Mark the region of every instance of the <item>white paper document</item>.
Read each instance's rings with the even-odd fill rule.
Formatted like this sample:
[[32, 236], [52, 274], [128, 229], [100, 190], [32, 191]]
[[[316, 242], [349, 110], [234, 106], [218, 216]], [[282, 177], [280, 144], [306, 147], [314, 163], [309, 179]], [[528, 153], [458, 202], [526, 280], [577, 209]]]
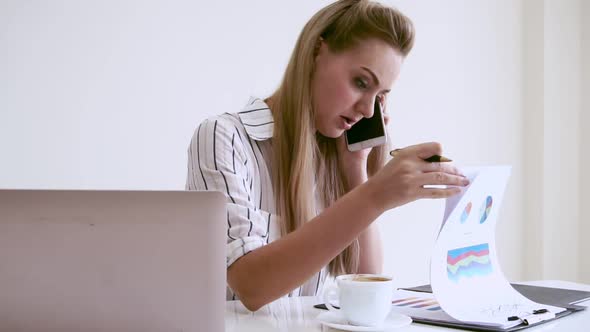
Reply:
[[[521, 324], [522, 319], [508, 318], [514, 316], [521, 318], [530, 317], [531, 325], [534, 319], [547, 318], [566, 309], [537, 303], [528, 299], [512, 288], [502, 272], [497, 256], [495, 230], [501, 204], [510, 173], [510, 167], [499, 166], [482, 168], [464, 169], [464, 173], [472, 183], [458, 195], [447, 200], [442, 225], [432, 255], [430, 276], [433, 294], [443, 311], [456, 320], [467, 323], [507, 328]], [[533, 315], [534, 310], [546, 309], [549, 313]]]

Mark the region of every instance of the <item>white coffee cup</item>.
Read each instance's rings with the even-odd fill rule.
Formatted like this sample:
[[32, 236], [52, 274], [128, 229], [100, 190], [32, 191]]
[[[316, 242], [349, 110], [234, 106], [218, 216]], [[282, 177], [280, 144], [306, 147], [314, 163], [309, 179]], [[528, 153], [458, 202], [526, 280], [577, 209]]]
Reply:
[[[335, 312], [341, 313], [348, 322], [352, 325], [375, 327], [382, 325], [392, 308], [393, 282], [391, 277], [383, 275], [369, 274], [355, 274], [353, 275], [341, 275], [336, 278], [336, 286], [332, 286], [325, 291], [323, 300], [329, 310]], [[333, 307], [331, 301], [338, 296], [340, 309]]]

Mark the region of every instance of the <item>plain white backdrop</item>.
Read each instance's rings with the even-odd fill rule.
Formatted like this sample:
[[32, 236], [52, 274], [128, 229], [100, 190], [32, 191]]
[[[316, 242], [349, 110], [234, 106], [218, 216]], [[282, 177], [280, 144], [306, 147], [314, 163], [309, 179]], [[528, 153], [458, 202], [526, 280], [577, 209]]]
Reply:
[[[186, 151], [194, 130], [202, 119], [223, 112], [237, 112], [250, 96], [266, 97], [277, 87], [299, 32], [310, 17], [330, 0], [282, 1], [265, 0], [220, 2], [210, 1], [32, 1], [0, 0], [0, 188], [183, 189], [186, 176]], [[589, 29], [590, 6], [582, 0], [503, 0], [385, 1], [398, 7], [414, 21], [418, 33], [415, 46], [389, 99], [391, 139], [397, 147], [433, 140], [443, 143], [446, 154], [462, 166], [506, 164], [514, 167], [498, 223], [498, 247], [503, 270], [510, 280], [554, 278], [590, 282], [586, 244], [590, 231], [582, 209], [590, 197], [582, 188], [590, 186], [590, 179], [582, 172], [590, 166], [589, 158], [580, 155], [588, 145]], [[442, 217], [444, 202], [427, 200], [413, 203], [384, 214], [379, 221], [385, 246], [385, 272], [392, 274], [402, 286], [428, 282], [429, 255]]]

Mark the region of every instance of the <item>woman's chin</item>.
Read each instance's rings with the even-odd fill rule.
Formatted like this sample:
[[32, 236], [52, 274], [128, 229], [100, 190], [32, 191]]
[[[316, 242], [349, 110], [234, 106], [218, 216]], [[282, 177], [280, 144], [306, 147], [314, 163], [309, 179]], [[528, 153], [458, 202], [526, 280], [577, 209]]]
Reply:
[[317, 133], [318, 132], [321, 135], [328, 138], [338, 138], [342, 136], [345, 130], [341, 129], [332, 128], [328, 130], [324, 130], [318, 129]]

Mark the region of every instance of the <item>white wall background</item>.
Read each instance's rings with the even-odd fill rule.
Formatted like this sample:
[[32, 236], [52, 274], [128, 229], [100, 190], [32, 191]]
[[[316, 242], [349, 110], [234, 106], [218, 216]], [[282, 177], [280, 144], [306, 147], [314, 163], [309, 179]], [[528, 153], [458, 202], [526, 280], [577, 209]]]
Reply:
[[530, 227], [537, 225], [543, 232], [542, 269], [543, 275], [553, 278], [566, 275], [568, 279], [576, 278], [579, 272], [578, 259], [579, 259], [577, 234], [579, 214], [579, 128], [578, 124], [580, 111], [580, 30], [579, 1], [546, 1], [544, 9], [544, 113], [535, 112], [535, 116], [544, 116], [543, 137], [543, 201], [542, 208], [543, 218], [540, 223], [529, 219]]
[[588, 15], [587, 3], [577, 0], [545, 1], [525, 0], [525, 33], [526, 38], [524, 75], [525, 81], [525, 166], [527, 173], [525, 177], [525, 214], [527, 239], [525, 250], [527, 259], [524, 263], [527, 276], [540, 276], [547, 279], [562, 279], [590, 281], [587, 271], [588, 260], [585, 256], [589, 231], [584, 213], [589, 197], [584, 191], [584, 181], [588, 181], [584, 172], [588, 164], [586, 144], [588, 125], [587, 107], [583, 104], [584, 98], [588, 98], [588, 87], [584, 83], [584, 67], [588, 66], [588, 56], [583, 54], [584, 48], [588, 48], [588, 42], [583, 39], [584, 22]]
[[[312, 14], [331, 1], [235, 1], [230, 5], [223, 2], [166, 1], [34, 1], [0, 0], [0, 188], [166, 189], [183, 189], [186, 175], [186, 149], [195, 127], [202, 119], [218, 113], [238, 111], [249, 95], [268, 96], [277, 86], [299, 31]], [[551, 277], [579, 280], [583, 271], [585, 280], [590, 282], [590, 271], [578, 269], [584, 258], [576, 252], [590, 249], [583, 239], [590, 235], [576, 209], [568, 223], [575, 226], [561, 238], [557, 221], [551, 220], [548, 213], [535, 217], [540, 203], [549, 202], [543, 191], [560, 187], [560, 181], [532, 162], [530, 151], [550, 151], [541, 142], [565, 133], [581, 153], [590, 141], [587, 111], [588, 101], [580, 89], [588, 89], [588, 68], [586, 64], [586, 84], [578, 77], [575, 103], [567, 124], [581, 123], [574, 131], [555, 125], [554, 136], [545, 136], [544, 117], [540, 119], [531, 111], [545, 105], [543, 81], [557, 87], [564, 79], [552, 82], [547, 70], [555, 72], [570, 59], [569, 51], [551, 53], [556, 62], [545, 63], [545, 6], [560, 6], [561, 1], [456, 0], [448, 1], [391, 1], [414, 20], [418, 33], [416, 43], [389, 101], [393, 119], [390, 128], [396, 147], [432, 140], [443, 142], [446, 154], [462, 165], [512, 164], [513, 172], [505, 198], [498, 231], [498, 248], [504, 271], [511, 280]], [[420, 201], [386, 213], [380, 219], [386, 251], [385, 269], [405, 285], [428, 282], [428, 260], [443, 211], [443, 201]], [[557, 243], [567, 241], [570, 247], [577, 246], [563, 273], [549, 264]], [[584, 186], [577, 186], [577, 169], [590, 166], [588, 159], [580, 159], [567, 183], [576, 201]], [[578, 53], [589, 48], [580, 47], [582, 25], [588, 39], [588, 23], [580, 19], [567, 27], [578, 33]], [[578, 1], [566, 1], [565, 19], [581, 6]], [[540, 217], [545, 228], [531, 238], [530, 231]], [[535, 246], [540, 246], [546, 258], [539, 259]], [[555, 238], [548, 246], [538, 239], [549, 240], [550, 236]], [[570, 149], [567, 157], [577, 157]], [[533, 259], [535, 266], [526, 266]]]

